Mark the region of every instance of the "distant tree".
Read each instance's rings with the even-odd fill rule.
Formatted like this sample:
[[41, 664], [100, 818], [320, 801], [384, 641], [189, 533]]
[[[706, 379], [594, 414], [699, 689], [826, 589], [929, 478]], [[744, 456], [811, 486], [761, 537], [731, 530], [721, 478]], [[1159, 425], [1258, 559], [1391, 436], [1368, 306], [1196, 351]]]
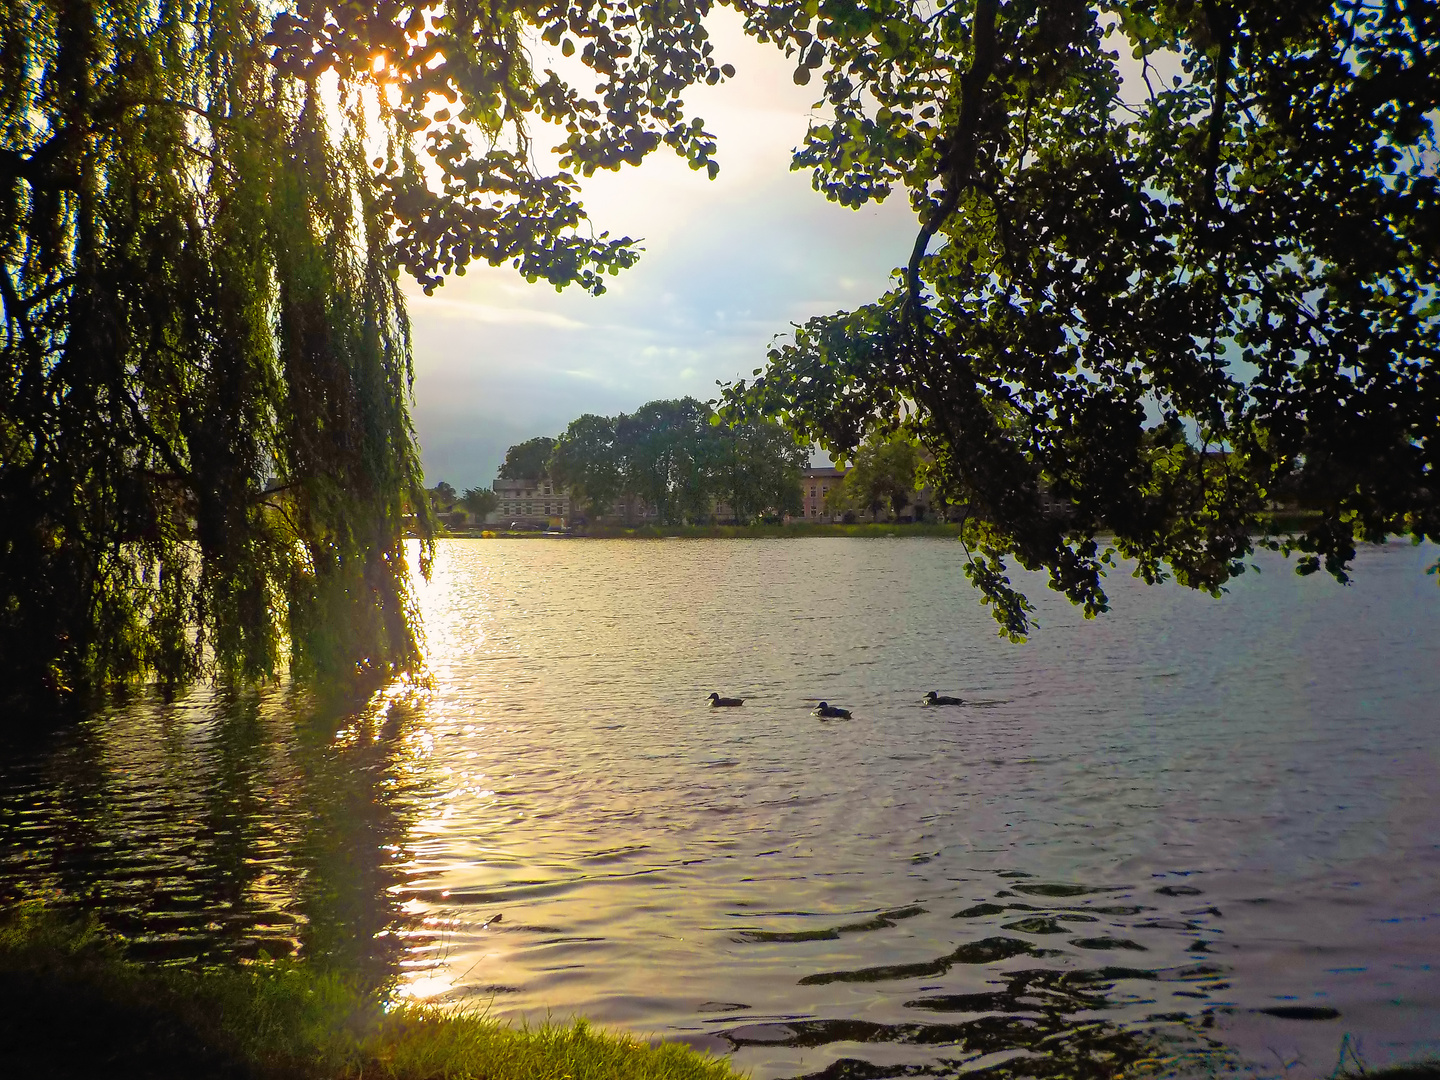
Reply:
[[725, 426], [718, 423], [711, 405], [688, 398], [650, 401], [632, 413], [611, 418], [589, 414], [574, 420], [556, 442], [549, 461], [549, 474], [556, 484], [566, 487], [591, 516], [603, 515], [621, 498], [636, 498], [654, 508], [662, 523], [702, 522], [712, 517], [717, 501], [729, 503], [739, 519], [747, 522], [766, 510], [785, 513], [800, 509], [800, 474], [808, 454], [785, 427], [770, 419]]
[[597, 517], [607, 512], [622, 495], [625, 489], [620, 447], [616, 444], [616, 420], [593, 414], [586, 414], [571, 422], [556, 442], [549, 463], [549, 475], [556, 484], [568, 490], [575, 501], [584, 507], [589, 517]]
[[554, 438], [540, 436], [510, 447], [498, 474], [500, 478], [512, 480], [531, 479], [541, 479], [547, 477], [549, 462], [556, 443]]
[[670, 524], [701, 520], [710, 514], [714, 499], [715, 434], [710, 420], [713, 413], [711, 407], [691, 397], [675, 400], [658, 400], [647, 403], [631, 415], [617, 417], [616, 430], [624, 462], [625, 489], [655, 508], [661, 521]]
[[448, 482], [441, 481], [430, 490], [432, 504], [439, 508], [448, 508], [454, 504], [457, 498], [456, 490]]
[[824, 504], [828, 514], [841, 514], [846, 523], [853, 523], [855, 519], [855, 511], [860, 505], [847, 490], [842, 478], [841, 483], [831, 487], [824, 499]]
[[715, 491], [717, 498], [729, 504], [738, 522], [749, 523], [763, 513], [798, 514], [803, 506], [801, 479], [809, 454], [808, 448], [798, 443], [793, 433], [774, 420], [757, 419], [716, 428], [718, 452], [715, 456]]
[[826, 502], [832, 510], [859, 508], [867, 510], [878, 520], [880, 512], [888, 503], [893, 517], [897, 516], [915, 489], [920, 460], [919, 447], [914, 438], [902, 433], [886, 435], [873, 435], [862, 444], [856, 453], [854, 463], [841, 485]]
[[498, 506], [498, 498], [490, 488], [469, 488], [464, 492], [459, 501], [471, 515], [478, 519], [482, 519]]

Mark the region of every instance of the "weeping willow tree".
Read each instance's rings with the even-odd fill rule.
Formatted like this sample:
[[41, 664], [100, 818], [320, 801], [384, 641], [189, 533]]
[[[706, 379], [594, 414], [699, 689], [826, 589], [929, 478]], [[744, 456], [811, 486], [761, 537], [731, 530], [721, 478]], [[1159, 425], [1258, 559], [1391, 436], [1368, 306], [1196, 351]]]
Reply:
[[[429, 569], [431, 526], [408, 408], [412, 370], [401, 270], [431, 289], [474, 258], [513, 263], [525, 277], [602, 291], [603, 276], [635, 261], [633, 243], [587, 232], [574, 175], [634, 162], [661, 144], [714, 173], [709, 135], [681, 115], [679, 93], [697, 80], [720, 81], [699, 21], [708, 5], [680, 3], [653, 10], [459, 2], [424, 8], [397, 3], [261, 5], [238, 0], [5, 0], [0, 53], [0, 647], [11, 692], [61, 692], [150, 676], [175, 685], [197, 677], [258, 678], [289, 667], [322, 674], [403, 669], [418, 662], [417, 625], [403, 543], [409, 532], [421, 539], [421, 569]], [[536, 164], [526, 123], [539, 118], [566, 129], [556, 166]], [[571, 55], [574, 69], [600, 84], [587, 94], [530, 62], [536, 48]]]

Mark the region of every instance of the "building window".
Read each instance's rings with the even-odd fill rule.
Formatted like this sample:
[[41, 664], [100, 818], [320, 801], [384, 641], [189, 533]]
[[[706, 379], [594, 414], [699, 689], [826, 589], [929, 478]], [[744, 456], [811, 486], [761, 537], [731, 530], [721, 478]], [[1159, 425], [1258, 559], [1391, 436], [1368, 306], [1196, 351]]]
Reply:
[[810, 489], [810, 496], [812, 499], [816, 497], [816, 489], [813, 485]]

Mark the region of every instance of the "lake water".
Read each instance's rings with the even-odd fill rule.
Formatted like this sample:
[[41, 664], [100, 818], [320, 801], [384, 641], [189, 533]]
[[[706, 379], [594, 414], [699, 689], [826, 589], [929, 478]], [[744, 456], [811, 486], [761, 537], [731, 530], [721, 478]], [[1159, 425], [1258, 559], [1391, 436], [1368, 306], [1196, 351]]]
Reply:
[[[0, 759], [0, 901], [38, 894], [97, 910], [154, 959], [225, 958], [298, 951], [376, 977], [399, 970], [398, 993], [530, 1020], [572, 1015], [726, 1054], [757, 1077], [947, 1075], [986, 1068], [1001, 1076], [1111, 1077], [1121, 1072], [1329, 1075], [1345, 1046], [1370, 1066], [1440, 1054], [1440, 590], [1424, 570], [1437, 552], [1397, 545], [1363, 551], [1352, 587], [1297, 576], [1271, 556], [1220, 600], [1112, 576], [1113, 613], [1091, 622], [1023, 573], [1041, 628], [1023, 647], [1000, 640], [963, 576], [961, 548], [939, 539], [669, 541], [445, 541], [423, 593], [432, 687], [392, 687], [365, 701], [322, 701], [284, 687], [239, 694], [200, 692], [168, 705], [144, 694], [58, 733], [7, 745]], [[810, 714], [819, 698], [852, 709], [854, 720], [823, 722]], [[924, 708], [929, 689], [965, 698], [961, 707]], [[746, 698], [741, 709], [708, 709], [711, 690]]]

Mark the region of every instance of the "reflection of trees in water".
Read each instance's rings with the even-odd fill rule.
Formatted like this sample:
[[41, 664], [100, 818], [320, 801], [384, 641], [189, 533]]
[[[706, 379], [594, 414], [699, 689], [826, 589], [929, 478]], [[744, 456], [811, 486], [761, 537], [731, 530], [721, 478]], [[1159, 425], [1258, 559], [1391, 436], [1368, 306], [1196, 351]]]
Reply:
[[400, 760], [413, 703], [400, 699], [320, 699], [308, 692], [287, 687], [260, 691], [196, 694], [169, 705], [145, 694], [4, 755], [0, 786], [0, 901], [42, 894], [65, 906], [89, 910], [132, 939], [135, 954], [160, 959], [219, 960], [299, 952], [320, 962], [381, 979], [392, 969], [384, 931], [396, 916], [388, 889], [396, 881], [411, 815], [410, 782]]
[[[416, 780], [404, 771], [404, 737], [415, 710], [414, 702], [397, 698], [379, 709], [342, 713], [322, 709], [297, 725], [306, 769], [305, 828], [300, 847], [308, 872], [299, 890], [301, 905], [309, 919], [303, 941], [308, 954], [332, 966], [353, 967], [379, 980], [387, 976], [399, 950], [395, 936], [380, 936], [397, 918], [390, 887], [400, 879], [405, 845], [417, 805], [411, 797]], [[344, 731], [344, 740], [337, 745], [335, 731]]]

